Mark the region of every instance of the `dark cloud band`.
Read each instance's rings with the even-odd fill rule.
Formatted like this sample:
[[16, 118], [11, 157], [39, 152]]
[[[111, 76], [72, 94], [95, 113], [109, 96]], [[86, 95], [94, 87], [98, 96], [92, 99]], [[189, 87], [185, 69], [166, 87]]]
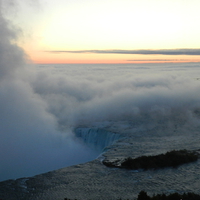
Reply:
[[103, 54], [133, 54], [150, 55], [200, 55], [200, 49], [165, 49], [153, 50], [149, 49], [151, 50], [84, 50], [66, 51], [46, 51], [44, 52], [55, 53], [86, 53]]

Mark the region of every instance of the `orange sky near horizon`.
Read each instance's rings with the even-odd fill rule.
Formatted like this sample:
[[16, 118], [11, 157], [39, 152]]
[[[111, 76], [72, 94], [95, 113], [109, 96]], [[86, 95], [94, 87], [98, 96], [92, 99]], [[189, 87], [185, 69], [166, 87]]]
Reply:
[[114, 64], [121, 63], [119, 64], [132, 63], [174, 63], [195, 62], [200, 62], [200, 56], [192, 55], [194, 56], [188, 55], [178, 55], [180, 56], [174, 55], [145, 55], [115, 54], [103, 54], [81, 53], [62, 53], [40, 52], [28, 52], [28, 56], [29, 56], [33, 63], [40, 64], [48, 64], [52, 63], [56, 64], [82, 64], [80, 63], [87, 64], [104, 64], [102, 63], [109, 64]]
[[[68, 0], [38, 0], [41, 7], [38, 12], [31, 8], [25, 1], [21, 0], [17, 16], [7, 12], [7, 17], [17, 26], [23, 31], [17, 42], [25, 51], [33, 63], [121, 63], [184, 62], [200, 62], [200, 53], [190, 53], [191, 50], [200, 48], [200, 42], [199, 38], [200, 32], [200, 27], [198, 26], [200, 19], [200, 0], [185, 1], [181, 0], [121, 0], [84, 0]], [[159, 49], [163, 50], [184, 49], [189, 49], [185, 55], [181, 54], [168, 55], [147, 53], [146, 54], [112, 53], [97, 53], [86, 52], [78, 53], [78, 51], [86, 50], [103, 50], [107, 50], [111, 49], [118, 50], [149, 50]], [[76, 53], [71, 53], [66, 51], [77, 51]]]

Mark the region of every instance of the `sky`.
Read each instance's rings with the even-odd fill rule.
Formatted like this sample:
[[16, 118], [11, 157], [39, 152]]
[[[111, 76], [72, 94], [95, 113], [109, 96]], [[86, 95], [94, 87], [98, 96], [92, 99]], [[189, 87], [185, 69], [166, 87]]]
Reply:
[[162, 62], [195, 62], [200, 61], [200, 42], [199, 38], [200, 32], [200, 27], [198, 26], [200, 19], [199, 6], [200, 8], [200, 1], [196, 0], [186, 1], [188, 0], [89, 0], [40, 0], [27, 3], [18, 1], [18, 7], [13, 11], [5, 11], [5, 15], [17, 26], [21, 29], [22, 33], [20, 38], [18, 38], [18, 43], [26, 52], [34, 63], [119, 63]]

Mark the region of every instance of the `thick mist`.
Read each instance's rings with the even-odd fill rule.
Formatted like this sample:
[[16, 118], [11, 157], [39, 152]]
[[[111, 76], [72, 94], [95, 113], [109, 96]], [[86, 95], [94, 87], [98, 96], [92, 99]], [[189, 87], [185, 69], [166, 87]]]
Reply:
[[173, 125], [184, 125], [195, 124], [199, 119], [199, 101], [200, 95], [199, 90], [200, 83], [197, 75], [199, 68], [199, 63], [188, 63], [186, 64], [142, 64], [138, 65], [134, 64], [116, 65], [43, 65], [36, 67], [37, 74], [31, 84], [34, 91], [37, 94], [47, 103], [47, 110], [56, 118], [60, 128], [63, 127], [85, 125], [89, 126], [104, 122], [116, 122], [125, 121], [130, 124], [135, 125], [143, 125], [164, 123], [168, 126]]
[[[0, 11], [0, 85], [0, 168], [0, 180], [29, 176], [63, 167], [93, 159], [97, 154], [84, 146], [73, 136], [71, 129], [65, 129], [65, 132], [58, 130], [57, 119], [53, 114], [48, 111], [49, 104], [38, 94], [34, 91], [30, 81], [34, 75], [28, 69], [28, 57], [21, 48], [16, 45], [16, 42], [19, 32], [8, 20], [3, 17]], [[13, 5], [13, 1], [9, 1], [6, 3]], [[0, 6], [4, 3], [0, 0]]]

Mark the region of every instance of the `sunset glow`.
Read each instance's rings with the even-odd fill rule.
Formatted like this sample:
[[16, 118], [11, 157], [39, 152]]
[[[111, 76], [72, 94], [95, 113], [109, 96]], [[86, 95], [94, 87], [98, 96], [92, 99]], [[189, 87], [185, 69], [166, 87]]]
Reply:
[[[14, 22], [23, 29], [23, 38], [18, 42], [25, 50], [32, 60], [36, 63], [119, 63], [152, 62], [200, 62], [199, 55], [170, 55], [165, 56], [156, 54], [154, 55], [117, 54], [79, 53], [57, 53], [63, 51], [98, 50], [124, 50], [185, 49], [198, 49], [200, 46], [199, 34], [200, 36], [200, 29], [198, 25], [200, 18], [199, 10], [200, 2], [196, 0], [189, 1], [175, 0], [164, 1], [150, 0], [123, 0], [93, 1], [89, 0], [85, 1], [76, 0], [78, 1], [51, 0], [47, 2], [41, 0], [39, 10], [29, 8], [29, 18], [26, 19], [27, 9], [21, 10]], [[13, 19], [13, 16], [9, 17]]]

